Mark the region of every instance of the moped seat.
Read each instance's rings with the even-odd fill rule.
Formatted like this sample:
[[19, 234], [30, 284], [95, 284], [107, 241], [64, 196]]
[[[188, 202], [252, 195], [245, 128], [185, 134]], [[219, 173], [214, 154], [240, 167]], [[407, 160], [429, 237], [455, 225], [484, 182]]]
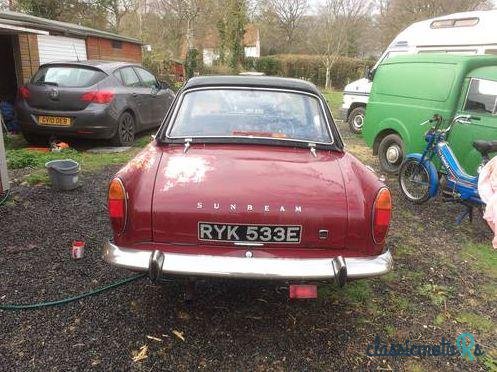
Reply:
[[484, 157], [489, 155], [488, 154], [493, 152], [497, 152], [497, 141], [477, 140], [476, 139], [473, 143], [473, 147], [484, 156]]

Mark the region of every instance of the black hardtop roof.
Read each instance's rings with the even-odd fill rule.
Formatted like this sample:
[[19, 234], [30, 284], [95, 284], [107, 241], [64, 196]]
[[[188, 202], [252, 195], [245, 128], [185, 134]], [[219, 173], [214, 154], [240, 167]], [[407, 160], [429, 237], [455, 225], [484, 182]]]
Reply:
[[318, 88], [313, 84], [304, 80], [289, 78], [262, 76], [216, 76], [203, 76], [191, 78], [184, 86], [185, 90], [197, 88], [208, 87], [230, 86], [237, 87], [270, 88], [297, 90], [320, 95]]

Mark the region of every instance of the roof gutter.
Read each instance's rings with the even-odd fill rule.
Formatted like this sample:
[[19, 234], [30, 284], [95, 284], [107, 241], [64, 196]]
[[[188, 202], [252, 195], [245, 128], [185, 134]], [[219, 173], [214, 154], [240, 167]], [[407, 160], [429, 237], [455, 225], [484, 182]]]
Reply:
[[0, 24], [0, 30], [18, 31], [36, 34], [44, 35], [48, 35], [49, 33], [48, 31], [40, 30], [17, 26], [1, 23]]

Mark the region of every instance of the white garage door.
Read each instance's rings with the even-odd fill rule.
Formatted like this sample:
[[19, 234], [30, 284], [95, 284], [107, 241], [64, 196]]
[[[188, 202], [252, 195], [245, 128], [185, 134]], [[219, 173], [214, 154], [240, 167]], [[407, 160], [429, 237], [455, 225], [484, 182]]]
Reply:
[[45, 35], [38, 35], [38, 47], [40, 64], [57, 61], [75, 61], [79, 59], [80, 61], [87, 60], [86, 49], [86, 44], [84, 39], [71, 38], [59, 36]]

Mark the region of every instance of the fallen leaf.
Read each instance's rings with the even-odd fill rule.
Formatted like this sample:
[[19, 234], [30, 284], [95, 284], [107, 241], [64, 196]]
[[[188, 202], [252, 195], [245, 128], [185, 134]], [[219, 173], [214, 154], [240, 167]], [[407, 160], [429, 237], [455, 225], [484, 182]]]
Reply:
[[162, 342], [162, 339], [152, 336], [148, 335], [146, 337], [149, 339], [159, 342]]
[[145, 345], [141, 347], [139, 352], [132, 358], [133, 362], [137, 362], [147, 358], [148, 357], [147, 353], [148, 351], [148, 347], [149, 346]]
[[184, 338], [183, 332], [180, 332], [176, 330], [173, 330], [172, 332], [173, 334], [184, 342], [185, 340], [185, 336]]

